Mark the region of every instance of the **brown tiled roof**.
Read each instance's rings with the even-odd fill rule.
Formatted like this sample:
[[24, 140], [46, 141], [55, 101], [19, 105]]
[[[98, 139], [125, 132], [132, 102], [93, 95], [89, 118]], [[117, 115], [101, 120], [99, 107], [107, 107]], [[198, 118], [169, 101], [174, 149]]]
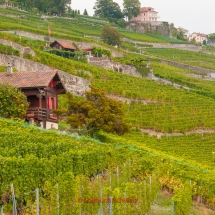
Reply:
[[194, 33], [193, 32], [190, 36], [194, 34], [198, 34], [197, 35], [197, 36], [206, 37], [208, 36], [206, 34], [194, 32]]
[[87, 48], [82, 48], [83, 51], [91, 51], [95, 48], [89, 48], [91, 47]]
[[0, 74], [0, 83], [6, 83], [10, 84], [14, 87], [19, 88], [26, 88], [43, 87], [47, 87], [51, 81], [57, 73], [57, 70], [47, 70], [49, 71], [44, 71], [26, 72], [17, 72], [10, 74], [12, 75], [5, 73], [7, 72], [1, 73]]
[[54, 43], [56, 42], [60, 44], [63, 48], [67, 49], [76, 50], [76, 48], [70, 43], [69, 42], [56, 40]]
[[149, 9], [155, 9], [151, 7], [143, 7], [139, 10], [143, 13], [144, 12], [148, 12], [159, 13], [155, 11], [154, 10], [152, 11]]

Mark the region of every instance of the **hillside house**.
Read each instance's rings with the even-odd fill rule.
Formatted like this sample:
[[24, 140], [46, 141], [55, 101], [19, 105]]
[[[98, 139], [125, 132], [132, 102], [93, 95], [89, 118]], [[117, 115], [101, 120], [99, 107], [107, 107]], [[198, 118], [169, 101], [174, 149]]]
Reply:
[[75, 52], [76, 48], [69, 42], [65, 41], [61, 41], [58, 40], [54, 41], [51, 45], [50, 43], [50, 47], [54, 49], [58, 49], [62, 50], [67, 51]]
[[154, 8], [150, 7], [142, 7], [140, 10], [140, 14], [137, 16], [136, 17], [132, 17], [132, 21], [138, 21], [145, 22], [143, 21], [148, 22], [158, 21], [158, 12], [155, 11]]
[[30, 72], [20, 72], [12, 73], [12, 66], [8, 66], [8, 71], [4, 73], [0, 73], [0, 83], [6, 83], [10, 84], [15, 87], [20, 89], [27, 97], [27, 100], [30, 104], [27, 111], [26, 116], [26, 121], [30, 122], [34, 122], [34, 121], [38, 122], [38, 125], [46, 129], [52, 129], [50, 128], [58, 129], [58, 119], [57, 115], [52, 113], [52, 109], [53, 110], [58, 108], [58, 94], [65, 94], [66, 90], [61, 81], [57, 70], [42, 71]]
[[89, 47], [87, 48], [82, 48], [81, 50], [85, 52], [87, 52], [87, 56], [92, 57], [93, 57], [92, 52], [94, 48]]
[[201, 44], [205, 41], [207, 41], [208, 36], [207, 35], [202, 33], [197, 33], [195, 32], [191, 34], [188, 38], [189, 41], [195, 40], [196, 43], [200, 43]]

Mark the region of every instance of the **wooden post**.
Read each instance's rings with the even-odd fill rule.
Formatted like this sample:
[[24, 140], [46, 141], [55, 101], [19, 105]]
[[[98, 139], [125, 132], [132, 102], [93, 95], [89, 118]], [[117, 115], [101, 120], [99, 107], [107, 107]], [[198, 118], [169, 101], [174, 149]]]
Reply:
[[112, 215], [112, 201], [113, 197], [112, 196], [108, 197], [110, 198], [110, 215]]
[[14, 192], [14, 188], [13, 184], [9, 185], [11, 186], [12, 200], [13, 206], [13, 215], [17, 215], [16, 204], [15, 196]]
[[36, 215], [39, 215], [39, 188], [37, 188], [36, 191]]
[[1, 215], [5, 214], [3, 212], [3, 204], [0, 208], [0, 215]]

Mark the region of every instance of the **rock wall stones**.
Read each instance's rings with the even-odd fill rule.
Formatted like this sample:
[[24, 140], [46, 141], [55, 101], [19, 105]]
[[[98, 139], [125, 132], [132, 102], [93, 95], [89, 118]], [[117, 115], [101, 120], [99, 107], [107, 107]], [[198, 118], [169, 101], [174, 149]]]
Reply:
[[[35, 62], [22, 58], [8, 55], [0, 54], [0, 65], [3, 66], [7, 66], [8, 64], [8, 62], [12, 62], [14, 68], [15, 68], [19, 71], [25, 72], [34, 71], [43, 71], [53, 69], [53, 68], [46, 65]], [[76, 95], [83, 95], [86, 90], [89, 90], [89, 86], [90, 82], [80, 77], [75, 76], [59, 70], [59, 75], [67, 91], [72, 93]]]
[[215, 73], [215, 70], [212, 70], [204, 68], [193, 66], [177, 62], [167, 60], [161, 59], [160, 58], [161, 62], [171, 65], [184, 69], [190, 70], [195, 72], [200, 73], [210, 74]]
[[[186, 50], [198, 52], [202, 51], [202, 47], [200, 46], [196, 46], [192, 44], [175, 44], [161, 43], [157, 43], [143, 42], [139, 42], [127, 39], [128, 38], [123, 38], [124, 42], [125, 41], [131, 42], [137, 45], [135, 46], [138, 46], [138, 44], [143, 44], [150, 45], [154, 48], [172, 48]], [[143, 48], [142, 46], [141, 49]], [[148, 47], [143, 47], [146, 48]]]
[[[52, 37], [44, 36], [32, 33], [22, 31], [18, 31], [16, 30], [14, 31], [6, 31], [4, 32], [9, 33], [21, 36], [27, 37], [38, 40], [53, 42], [56, 40], [60, 40], [67, 41], [71, 43], [73, 43], [74, 41], [63, 39], [56, 38]], [[94, 46], [99, 46], [95, 43], [78, 42], [75, 42], [77, 45], [80, 49], [85, 48], [93, 47]], [[113, 57], [123, 57], [123, 55], [115, 50], [110, 49], [101, 46], [102, 48], [110, 50], [111, 53]]]
[[172, 37], [172, 31], [175, 31], [176, 29], [173, 24], [169, 24], [164, 22], [158, 21], [150, 22], [144, 21], [146, 22], [134, 21], [130, 21], [132, 22], [128, 22], [126, 26], [126, 29], [143, 33], [160, 34], [164, 36], [171, 37]]
[[121, 64], [113, 61], [108, 58], [92, 57], [90, 58], [88, 58], [90, 64], [104, 68], [104, 69], [113, 70], [117, 72], [121, 72], [121, 73], [137, 77], [142, 77], [140, 73], [137, 72], [135, 67], [134, 66], [126, 65]]
[[25, 47], [14, 42], [8, 40], [0, 39], [0, 44], [7, 46], [11, 46], [12, 48], [20, 51], [20, 55], [23, 56], [25, 55], [23, 54], [29, 54], [33, 56], [35, 56], [35, 52], [31, 49], [29, 47]]

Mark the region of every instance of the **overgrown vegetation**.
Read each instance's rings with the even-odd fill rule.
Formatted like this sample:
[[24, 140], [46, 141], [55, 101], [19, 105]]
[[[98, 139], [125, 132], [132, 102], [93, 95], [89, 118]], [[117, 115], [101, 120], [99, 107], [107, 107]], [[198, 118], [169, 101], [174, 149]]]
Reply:
[[27, 98], [22, 92], [15, 88], [7, 84], [2, 84], [1, 82], [0, 87], [0, 117], [13, 118], [22, 118], [26, 115], [26, 111], [28, 106]]

